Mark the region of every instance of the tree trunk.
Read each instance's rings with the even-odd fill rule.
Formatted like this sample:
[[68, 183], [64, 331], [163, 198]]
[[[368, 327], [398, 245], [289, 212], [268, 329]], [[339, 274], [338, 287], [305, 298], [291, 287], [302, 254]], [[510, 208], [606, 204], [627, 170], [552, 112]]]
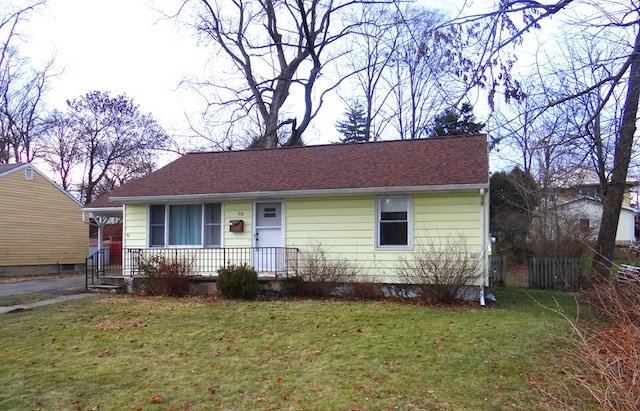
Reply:
[[636, 121], [640, 96], [640, 30], [636, 37], [634, 52], [630, 57], [631, 61], [628, 88], [625, 101], [622, 122], [614, 155], [614, 164], [610, 181], [606, 185], [603, 200], [603, 211], [593, 262], [593, 270], [600, 279], [608, 279], [611, 275], [611, 266], [613, 261], [615, 248], [615, 239], [626, 183], [628, 169], [632, 152], [632, 148], [636, 126]]

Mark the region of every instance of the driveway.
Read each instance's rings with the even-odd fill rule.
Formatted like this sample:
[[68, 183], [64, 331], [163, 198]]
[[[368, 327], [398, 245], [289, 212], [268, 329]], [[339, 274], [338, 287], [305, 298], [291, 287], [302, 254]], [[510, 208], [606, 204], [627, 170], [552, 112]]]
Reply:
[[30, 293], [46, 293], [58, 296], [76, 294], [86, 292], [85, 287], [85, 276], [76, 276], [74, 277], [48, 278], [24, 281], [4, 284], [0, 284], [0, 297], [4, 297], [9, 296]]

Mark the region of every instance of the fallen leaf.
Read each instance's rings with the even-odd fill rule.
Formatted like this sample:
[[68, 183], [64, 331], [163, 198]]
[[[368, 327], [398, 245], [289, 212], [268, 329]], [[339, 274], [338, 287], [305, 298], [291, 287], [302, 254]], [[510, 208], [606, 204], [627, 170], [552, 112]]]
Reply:
[[164, 402], [164, 399], [162, 395], [158, 394], [153, 394], [151, 397], [151, 402], [155, 404], [159, 404]]

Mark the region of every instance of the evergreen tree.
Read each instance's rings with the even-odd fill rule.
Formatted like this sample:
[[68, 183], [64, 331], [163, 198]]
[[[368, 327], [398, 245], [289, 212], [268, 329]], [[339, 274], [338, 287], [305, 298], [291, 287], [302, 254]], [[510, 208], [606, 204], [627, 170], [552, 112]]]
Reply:
[[441, 136], [474, 135], [482, 132], [485, 124], [476, 122], [475, 116], [473, 113], [473, 107], [468, 103], [463, 103], [460, 109], [452, 108], [447, 109], [435, 118], [428, 129], [428, 137]]
[[366, 142], [370, 140], [370, 135], [367, 135], [366, 128], [367, 120], [365, 111], [361, 103], [357, 101], [350, 104], [344, 114], [347, 119], [336, 123], [336, 128], [344, 137], [340, 139], [340, 142], [345, 143], [362, 142]]

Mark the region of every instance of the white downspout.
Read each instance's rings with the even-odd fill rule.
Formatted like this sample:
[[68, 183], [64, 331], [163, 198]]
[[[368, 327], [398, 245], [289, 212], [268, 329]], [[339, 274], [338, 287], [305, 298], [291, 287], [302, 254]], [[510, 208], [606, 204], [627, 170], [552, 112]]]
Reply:
[[485, 306], [486, 303], [485, 298], [486, 266], [486, 237], [485, 233], [486, 231], [485, 208], [485, 189], [481, 187], [480, 192], [480, 260], [481, 279], [480, 292], [480, 302], [481, 306]]

